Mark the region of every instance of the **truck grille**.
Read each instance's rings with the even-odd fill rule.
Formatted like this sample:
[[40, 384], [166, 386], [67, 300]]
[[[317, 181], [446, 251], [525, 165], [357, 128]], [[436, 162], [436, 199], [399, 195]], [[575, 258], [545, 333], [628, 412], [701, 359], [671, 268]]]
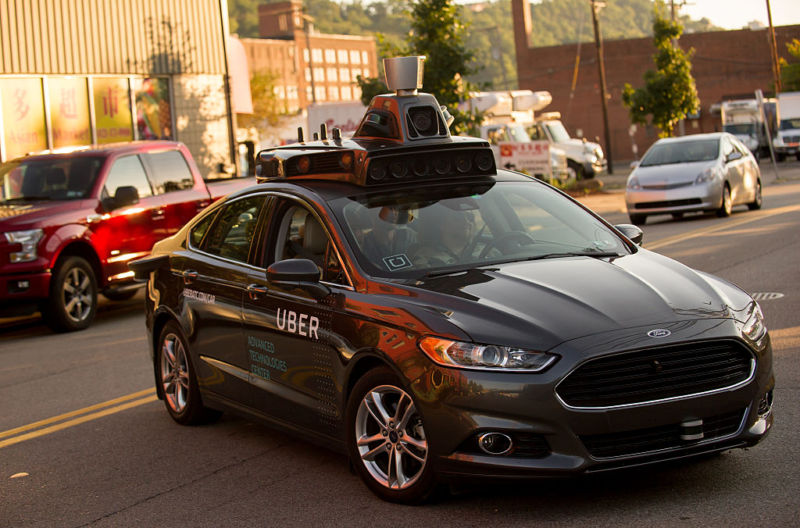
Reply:
[[702, 420], [702, 426], [696, 430], [702, 431], [702, 439], [693, 441], [685, 441], [681, 437], [685, 429], [681, 424], [673, 424], [662, 426], [616, 433], [579, 436], [590, 455], [595, 458], [606, 458], [639, 454], [668, 449], [693, 446], [700, 442], [722, 438], [736, 433], [740, 428], [744, 412], [740, 410], [735, 412], [714, 416]]
[[690, 395], [732, 387], [748, 379], [754, 370], [754, 356], [742, 345], [733, 341], [687, 343], [607, 356], [588, 361], [571, 373], [558, 385], [556, 392], [565, 404], [572, 407], [593, 408], [621, 406]]

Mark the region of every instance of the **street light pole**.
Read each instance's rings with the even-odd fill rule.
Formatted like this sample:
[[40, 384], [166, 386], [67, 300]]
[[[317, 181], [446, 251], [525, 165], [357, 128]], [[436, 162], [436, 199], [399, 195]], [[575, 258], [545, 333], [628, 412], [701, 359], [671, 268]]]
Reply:
[[782, 91], [782, 87], [779, 63], [777, 53], [777, 48], [774, 29], [771, 14], [770, 0], [766, 0], [766, 4], [768, 17], [769, 27], [771, 42], [771, 48], [773, 71], [775, 81], [776, 95]]
[[613, 174], [613, 162], [608, 120], [607, 99], [607, 89], [603, 55], [602, 40], [599, 29], [598, 17], [597, 16], [600, 9], [606, 6], [604, 0], [590, 0], [592, 7], [592, 14], [599, 75], [600, 79], [601, 97], [605, 144], [608, 169], [608, 174]]

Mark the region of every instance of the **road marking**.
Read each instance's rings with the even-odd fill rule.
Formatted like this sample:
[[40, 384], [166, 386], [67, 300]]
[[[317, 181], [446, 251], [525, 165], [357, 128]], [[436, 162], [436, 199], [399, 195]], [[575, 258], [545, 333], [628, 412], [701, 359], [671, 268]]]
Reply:
[[739, 219], [716, 225], [698, 229], [681, 234], [668, 237], [645, 245], [646, 249], [651, 250], [659, 249], [676, 243], [698, 237], [715, 232], [735, 227], [774, 216], [793, 212], [800, 211], [800, 205], [792, 205], [766, 211], [752, 212], [746, 216]]
[[[0, 438], [8, 438], [0, 442], [0, 449], [14, 444], [45, 435], [109, 415], [157, 400], [154, 389], [148, 389], [111, 400], [19, 427], [5, 431], [0, 433]], [[48, 424], [56, 424], [45, 428]]]

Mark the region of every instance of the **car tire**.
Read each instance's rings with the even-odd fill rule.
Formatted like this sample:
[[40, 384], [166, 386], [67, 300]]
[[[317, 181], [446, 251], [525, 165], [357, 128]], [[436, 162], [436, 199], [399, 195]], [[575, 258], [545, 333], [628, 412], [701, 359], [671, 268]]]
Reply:
[[638, 226], [645, 225], [647, 216], [643, 214], [629, 214], [629, 218], [631, 223]]
[[580, 163], [570, 160], [568, 160], [568, 172], [574, 174], [574, 179], [579, 180], [588, 179], [583, 167]]
[[412, 397], [401, 385], [392, 371], [384, 366], [370, 371], [357, 381], [349, 398], [346, 410], [346, 435], [347, 447], [353, 467], [369, 489], [380, 498], [391, 502], [407, 504], [420, 504], [431, 498], [438, 488], [429, 447], [425, 434], [422, 419], [416, 411], [416, 405]]
[[720, 208], [716, 211], [717, 217], [727, 217], [731, 215], [732, 209], [732, 201], [730, 188], [726, 183], [723, 188], [722, 195], [722, 202]]
[[112, 290], [104, 291], [103, 294], [106, 298], [112, 301], [125, 301], [130, 299], [138, 293], [140, 289], [138, 288], [131, 288], [133, 289], [116, 290]]
[[58, 263], [52, 277], [50, 285], [49, 296], [42, 306], [43, 317], [46, 323], [54, 332], [68, 332], [82, 330], [90, 326], [96, 314], [98, 298], [96, 277], [93, 268], [85, 259], [75, 256], [71, 256]]
[[748, 204], [748, 208], [751, 210], [756, 210], [761, 209], [763, 203], [762, 190], [762, 186], [760, 180], [757, 180], [756, 185], [754, 201]]
[[155, 361], [156, 376], [159, 392], [163, 397], [166, 408], [173, 420], [182, 425], [194, 425], [208, 423], [215, 420], [220, 416], [222, 412], [207, 408], [203, 405], [187, 343], [177, 323], [172, 320], [165, 325], [160, 334]]

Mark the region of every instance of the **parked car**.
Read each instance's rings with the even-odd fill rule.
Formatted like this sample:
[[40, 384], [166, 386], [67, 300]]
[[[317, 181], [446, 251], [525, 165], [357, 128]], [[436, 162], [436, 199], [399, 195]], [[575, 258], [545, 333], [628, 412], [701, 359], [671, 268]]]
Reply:
[[[201, 176], [187, 148], [180, 142], [145, 141], [73, 149], [69, 152], [36, 154], [14, 159], [0, 165], [0, 314], [21, 315], [40, 310], [48, 325], [58, 332], [87, 328], [94, 319], [99, 292], [113, 300], [123, 300], [135, 295], [137, 286], [127, 265], [128, 261], [148, 255], [155, 242], [173, 234], [215, 198]], [[237, 186], [226, 181], [219, 189], [227, 193], [254, 181], [245, 180]]]
[[130, 263], [139, 278], [148, 281], [145, 324], [156, 389], [172, 419], [181, 424], [207, 422], [225, 411], [244, 414], [349, 455], [355, 470], [372, 492], [387, 500], [415, 504], [428, 498], [442, 479], [513, 478], [582, 474], [658, 463], [756, 445], [772, 426], [773, 377], [770, 338], [758, 304], [740, 288], [640, 247], [642, 231], [633, 225], [612, 226], [564, 194], [541, 181], [497, 168], [488, 141], [448, 135], [446, 115], [431, 94], [408, 94], [422, 76], [412, 70], [404, 95], [377, 95], [352, 140], [314, 141], [260, 152], [260, 183], [220, 200], [171, 237], [157, 243], [150, 257]]
[[677, 219], [685, 213], [698, 211], [715, 212], [720, 216], [729, 216], [734, 206], [746, 204], [751, 211], [762, 207], [762, 187], [760, 170], [756, 160], [748, 148], [730, 133], [711, 133], [672, 138], [662, 138], [651, 146], [629, 176], [625, 196], [628, 214], [632, 223], [639, 225], [644, 224], [648, 216], [660, 214], [670, 214]]

